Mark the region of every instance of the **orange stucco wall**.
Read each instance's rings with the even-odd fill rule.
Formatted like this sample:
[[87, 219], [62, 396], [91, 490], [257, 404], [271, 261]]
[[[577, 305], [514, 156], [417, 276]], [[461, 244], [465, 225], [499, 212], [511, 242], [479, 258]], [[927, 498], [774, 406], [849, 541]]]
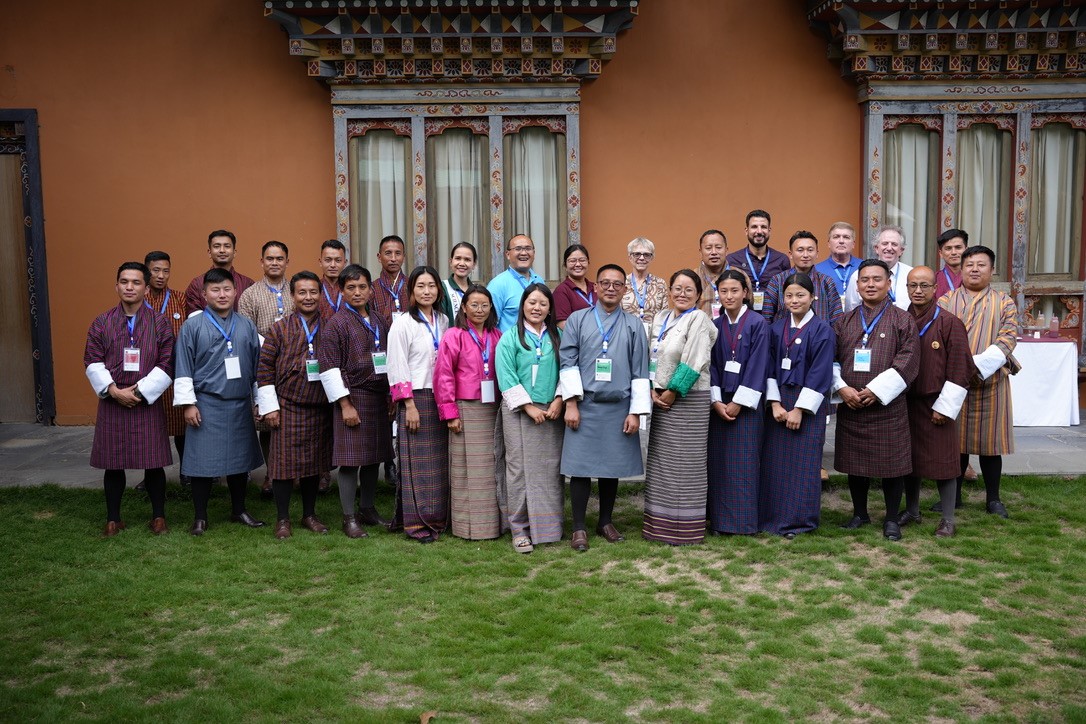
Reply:
[[[0, 107], [38, 109], [58, 424], [91, 423], [96, 403], [86, 384], [81, 361], [85, 330], [95, 315], [115, 302], [112, 280], [118, 263], [159, 247], [173, 255], [176, 288], [207, 268], [206, 233], [223, 226], [239, 235], [239, 270], [257, 277], [259, 244], [274, 237], [292, 246], [292, 269], [313, 268], [319, 241], [334, 235], [331, 114], [326, 90], [305, 75], [303, 63], [287, 55], [285, 34], [261, 15], [260, 3], [231, 0], [190, 0], [181, 7], [153, 2], [54, 0], [48, 3], [12, 3], [0, 28]], [[696, 238], [704, 228], [721, 227], [738, 249], [745, 211], [760, 206], [773, 212], [773, 245], [783, 249], [792, 230], [809, 227], [819, 235], [838, 217], [854, 221], [859, 213], [860, 121], [852, 87], [824, 57], [825, 43], [807, 29], [802, 4], [787, 0], [746, 3], [711, 0], [647, 0], [632, 30], [619, 38], [618, 54], [582, 93], [583, 234], [596, 262], [625, 260], [625, 242], [640, 234], [657, 242], [659, 273], [697, 262]]]

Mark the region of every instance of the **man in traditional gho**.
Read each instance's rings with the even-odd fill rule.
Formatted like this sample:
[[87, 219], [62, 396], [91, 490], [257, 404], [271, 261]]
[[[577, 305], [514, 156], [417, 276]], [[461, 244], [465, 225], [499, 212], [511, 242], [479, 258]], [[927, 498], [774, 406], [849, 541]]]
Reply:
[[[235, 310], [242, 294], [246, 289], [254, 284], [254, 280], [235, 270], [233, 265], [237, 249], [236, 237], [231, 231], [221, 229], [210, 232], [208, 239], [208, 254], [213, 264], [212, 268], [225, 270], [232, 277], [235, 293], [233, 305]], [[201, 311], [206, 305], [203, 290], [204, 274], [192, 278], [185, 292], [185, 311], [190, 317], [194, 312]]]

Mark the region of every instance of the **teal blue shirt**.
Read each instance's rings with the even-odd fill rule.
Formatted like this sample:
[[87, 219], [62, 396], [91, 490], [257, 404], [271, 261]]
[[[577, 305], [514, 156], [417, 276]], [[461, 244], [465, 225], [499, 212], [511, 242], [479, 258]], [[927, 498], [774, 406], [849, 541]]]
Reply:
[[545, 284], [545, 280], [533, 270], [529, 270], [528, 280], [508, 267], [507, 270], [496, 276], [487, 286], [492, 296], [494, 308], [498, 317], [498, 327], [503, 333], [510, 329], [515, 327], [520, 305], [521, 298], [525, 289], [532, 283]]

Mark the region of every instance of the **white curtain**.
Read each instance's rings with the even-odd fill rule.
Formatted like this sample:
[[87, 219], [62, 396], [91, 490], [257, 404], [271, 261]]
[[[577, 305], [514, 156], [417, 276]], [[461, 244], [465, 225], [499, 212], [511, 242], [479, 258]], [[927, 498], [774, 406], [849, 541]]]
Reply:
[[1031, 132], [1033, 155], [1031, 190], [1029, 250], [1029, 274], [1056, 274], [1077, 276], [1083, 219], [1083, 184], [1086, 154], [1086, 132], [1075, 129], [1064, 123], [1051, 123]]
[[1001, 130], [990, 124], [976, 124], [958, 132], [958, 177], [956, 225], [970, 234], [970, 245], [982, 244], [993, 249], [997, 255], [996, 278], [1006, 278], [1009, 243], [1010, 218], [1012, 213], [1011, 197], [1011, 170], [1013, 149], [1010, 132]]
[[[940, 137], [938, 133], [930, 131], [919, 125], [904, 124], [884, 134], [885, 159], [885, 223], [902, 227], [905, 233], [906, 249], [900, 260], [909, 265], [930, 264], [934, 255], [935, 241], [934, 234], [938, 226]], [[872, 256], [871, 239], [864, 240], [863, 256]]]
[[472, 243], [478, 251], [478, 266], [472, 277], [485, 282], [491, 278], [490, 239], [488, 136], [473, 134], [469, 129], [449, 129], [439, 135], [429, 137], [426, 142], [427, 168], [429, 262], [445, 274], [451, 247], [462, 240]]
[[531, 237], [536, 249], [535, 270], [552, 283], [562, 278], [561, 254], [567, 243], [566, 162], [566, 143], [564, 134], [555, 134], [542, 127], [529, 127], [504, 137], [505, 183], [504, 187], [506, 240], [514, 234], [523, 233]]
[[371, 130], [363, 136], [352, 138], [349, 143], [352, 261], [363, 264], [376, 275], [379, 271], [375, 269], [379, 242], [385, 235], [396, 234], [405, 239], [408, 257], [404, 264], [405, 270], [414, 267], [412, 247], [413, 227], [411, 211], [410, 160], [411, 138], [398, 136], [391, 130]]

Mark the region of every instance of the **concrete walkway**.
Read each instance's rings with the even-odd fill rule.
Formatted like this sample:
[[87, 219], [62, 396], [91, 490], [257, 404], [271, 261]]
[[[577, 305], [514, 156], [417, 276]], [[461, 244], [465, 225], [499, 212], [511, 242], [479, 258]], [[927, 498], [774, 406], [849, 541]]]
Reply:
[[[101, 484], [101, 472], [89, 467], [89, 458], [93, 437], [93, 427], [67, 427], [24, 424], [0, 424], [0, 487], [41, 485], [50, 483], [62, 486], [98, 488]], [[1086, 475], [1086, 426], [1052, 428], [1015, 428], [1016, 454], [1004, 457], [1004, 475]], [[832, 471], [834, 426], [830, 423], [825, 451], [825, 467]], [[167, 478], [172, 481], [178, 480], [179, 470], [176, 464], [167, 469]], [[262, 470], [253, 476], [261, 481], [264, 474]]]

